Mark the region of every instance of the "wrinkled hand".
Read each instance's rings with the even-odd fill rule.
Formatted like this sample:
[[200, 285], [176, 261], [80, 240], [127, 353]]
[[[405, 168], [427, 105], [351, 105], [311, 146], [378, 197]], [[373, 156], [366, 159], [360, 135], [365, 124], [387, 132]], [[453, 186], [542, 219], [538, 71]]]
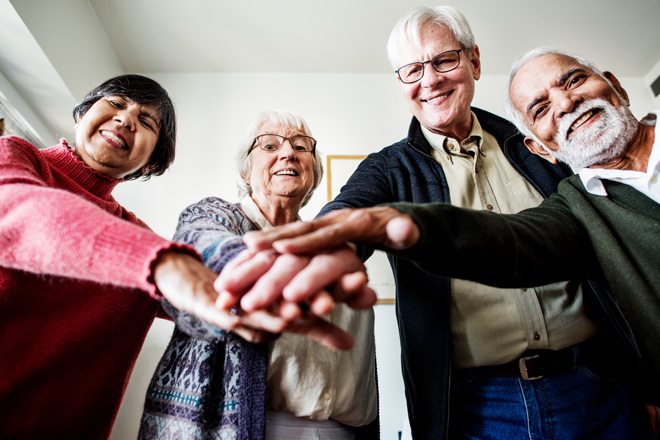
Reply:
[[328, 347], [341, 350], [349, 350], [353, 344], [353, 339], [348, 333], [321, 318], [301, 309], [297, 302], [281, 301], [266, 308], [257, 309], [249, 312], [239, 309], [217, 308], [218, 293], [214, 286], [217, 276], [213, 271], [207, 268], [197, 259], [187, 254], [171, 251], [161, 253], [154, 266], [153, 271], [154, 282], [165, 299], [178, 309], [196, 316], [212, 325], [235, 333], [250, 342], [265, 342], [275, 339], [283, 330], [305, 335]]
[[370, 208], [350, 209], [342, 209], [331, 212], [324, 216], [309, 222], [296, 222], [266, 231], [246, 233], [244, 240], [250, 250], [255, 252], [273, 248], [279, 252], [300, 254], [324, 251], [350, 242], [368, 244], [377, 244], [392, 249], [406, 249], [416, 244], [421, 233], [411, 217], [393, 208], [379, 206]]
[[224, 310], [219, 309], [214, 305], [218, 295], [213, 285], [217, 275], [211, 270], [206, 267], [197, 259], [188, 254], [172, 251], [167, 251], [160, 254], [154, 265], [152, 270], [154, 282], [162, 295], [176, 308], [190, 314], [194, 315], [215, 326], [227, 330], [231, 330], [237, 327], [239, 323], [239, 318]]
[[280, 318], [288, 313], [281, 311], [288, 305], [293, 307], [293, 303], [283, 302], [266, 310], [257, 310], [253, 312], [245, 312], [239, 309], [234, 312], [239, 318], [240, 324], [231, 331], [237, 334], [247, 341], [257, 343], [274, 341], [283, 331], [300, 334], [318, 342], [329, 348], [340, 350], [349, 350], [353, 345], [353, 339], [351, 335], [340, 328], [332, 324], [324, 319], [313, 314], [309, 311], [301, 311], [297, 305], [290, 310], [296, 310], [297, 317], [293, 318], [289, 316], [285, 319]]
[[[340, 328], [324, 319], [313, 314], [309, 311], [303, 311], [300, 317], [289, 321], [277, 331], [272, 333], [261, 330], [256, 330], [252, 327], [240, 325], [231, 331], [238, 334], [243, 338], [251, 342], [267, 342], [276, 339], [283, 331], [302, 335], [316, 341], [329, 348], [339, 350], [348, 350], [352, 348], [354, 342], [352, 336]], [[247, 316], [263, 313], [263, 310], [244, 314]], [[245, 313], [238, 311], [239, 316]], [[259, 325], [253, 322], [252, 325]], [[242, 321], [246, 323], [249, 321]]]
[[[215, 283], [216, 290], [220, 292], [217, 302], [218, 307], [227, 310], [239, 310], [239, 314], [255, 314], [261, 312], [265, 313], [276, 308], [296, 308], [300, 315], [296, 318], [288, 321], [282, 330], [304, 335], [328, 347], [341, 350], [349, 350], [353, 344], [353, 339], [350, 334], [321, 317], [333, 309], [335, 300], [342, 301], [355, 308], [368, 308], [376, 302], [376, 293], [367, 286], [367, 277], [362, 263], [353, 252], [346, 248], [341, 248], [330, 254], [308, 256], [285, 254], [281, 255], [271, 250], [254, 254], [246, 250], [233, 259], [226, 265]], [[329, 291], [326, 287], [335, 282]]]
[[297, 306], [292, 307], [285, 305], [269, 311], [261, 310], [239, 316], [228, 310], [218, 309], [215, 304], [218, 294], [213, 285], [217, 277], [215, 273], [206, 267], [197, 259], [187, 254], [173, 251], [168, 251], [161, 254], [154, 265], [153, 273], [154, 281], [160, 292], [173, 306], [182, 311], [196, 316], [210, 324], [228, 331], [232, 331], [250, 342], [263, 342], [274, 339], [276, 333], [281, 333], [289, 321], [300, 317], [301, 313]]
[[243, 310], [250, 311], [267, 308], [282, 300], [294, 303], [306, 304], [314, 315], [323, 316], [332, 310], [335, 301], [341, 301], [354, 308], [369, 308], [375, 303], [376, 293], [366, 285], [368, 281], [363, 262], [347, 247], [341, 247], [329, 252], [312, 256], [306, 255], [278, 254], [271, 250], [254, 254], [246, 250], [226, 265], [216, 282], [215, 287], [220, 293], [217, 304], [222, 308], [230, 308], [239, 303]]

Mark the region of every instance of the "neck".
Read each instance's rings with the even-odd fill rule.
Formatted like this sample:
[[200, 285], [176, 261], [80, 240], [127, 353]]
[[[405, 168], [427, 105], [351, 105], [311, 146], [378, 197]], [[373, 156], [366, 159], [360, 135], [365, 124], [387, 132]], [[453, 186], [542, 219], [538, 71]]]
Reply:
[[462, 124], [456, 124], [450, 127], [443, 127], [442, 129], [438, 128], [428, 127], [425, 126], [426, 129], [433, 133], [450, 138], [454, 139], [460, 143], [468, 137], [472, 129], [472, 119], [470, 114], [468, 117]]
[[261, 212], [271, 225], [278, 226], [293, 222], [299, 219], [300, 200], [295, 200], [291, 198], [279, 198], [276, 200], [270, 200], [266, 201], [257, 197], [253, 193], [252, 198]]
[[626, 170], [646, 172], [648, 167], [648, 163], [655, 139], [655, 126], [643, 124], [640, 123], [634, 136], [622, 156], [606, 164], [595, 166], [599, 168]]

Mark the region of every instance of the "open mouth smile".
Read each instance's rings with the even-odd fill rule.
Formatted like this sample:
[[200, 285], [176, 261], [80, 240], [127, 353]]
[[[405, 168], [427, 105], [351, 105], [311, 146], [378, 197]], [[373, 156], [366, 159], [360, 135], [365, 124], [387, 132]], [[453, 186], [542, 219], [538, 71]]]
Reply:
[[297, 176], [299, 175], [298, 172], [292, 169], [286, 169], [282, 170], [276, 171], [274, 175], [279, 176]]
[[567, 132], [567, 135], [576, 130], [589, 120], [590, 118], [601, 111], [601, 109], [595, 108], [597, 109], [592, 109], [586, 112], [579, 117], [569, 128]]
[[119, 135], [107, 130], [101, 130], [100, 133], [102, 136], [112, 144], [124, 150], [128, 150], [129, 148], [128, 144], [124, 138]]
[[454, 91], [452, 91], [441, 95], [427, 99], [426, 100], [422, 99], [423, 102], [433, 103], [444, 100], [445, 99], [450, 96], [453, 92]]

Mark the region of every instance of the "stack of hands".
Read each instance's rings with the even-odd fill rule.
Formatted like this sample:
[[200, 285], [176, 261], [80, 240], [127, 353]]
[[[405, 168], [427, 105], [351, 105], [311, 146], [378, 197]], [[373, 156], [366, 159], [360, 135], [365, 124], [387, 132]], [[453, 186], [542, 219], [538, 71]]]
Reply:
[[355, 309], [369, 308], [376, 303], [376, 294], [369, 286], [365, 267], [350, 243], [378, 244], [393, 249], [408, 248], [418, 240], [419, 232], [411, 219], [392, 208], [377, 207], [355, 210], [338, 210], [311, 222], [297, 222], [267, 231], [247, 233], [243, 239], [249, 248], [228, 264], [214, 283], [215, 289], [219, 294], [215, 305], [233, 318], [231, 330], [248, 340], [255, 342], [265, 341], [284, 331], [303, 334], [331, 348], [343, 350], [351, 349], [353, 342], [352, 337], [342, 329], [322, 318], [334, 309], [335, 302], [343, 302]]
[[355, 309], [369, 308], [376, 303], [376, 293], [369, 287], [365, 266], [353, 249], [352, 243], [372, 244], [391, 249], [405, 249], [415, 244], [419, 238], [419, 230], [411, 218], [392, 208], [386, 207], [337, 210], [311, 222], [296, 222], [267, 231], [248, 233], [243, 237], [248, 249], [228, 263], [219, 276], [191, 256], [175, 252], [167, 252], [160, 256], [154, 267], [154, 280], [161, 293], [174, 307], [197, 316], [218, 327], [232, 331], [250, 342], [265, 342], [285, 331], [303, 334], [330, 348], [347, 351], [353, 344], [352, 336], [323, 318], [334, 308], [336, 302], [343, 302]]

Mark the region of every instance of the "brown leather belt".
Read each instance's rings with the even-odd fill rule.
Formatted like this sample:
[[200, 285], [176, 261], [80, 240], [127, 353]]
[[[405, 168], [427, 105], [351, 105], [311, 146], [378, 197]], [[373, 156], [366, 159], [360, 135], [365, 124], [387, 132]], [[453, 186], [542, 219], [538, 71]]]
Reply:
[[549, 376], [567, 373], [571, 371], [577, 366], [575, 353], [572, 346], [557, 351], [547, 350], [541, 350], [525, 353], [525, 355], [519, 359], [502, 365], [477, 367], [455, 370], [456, 376], [461, 379], [469, 379], [503, 377], [517, 377], [527, 380], [535, 380]]

